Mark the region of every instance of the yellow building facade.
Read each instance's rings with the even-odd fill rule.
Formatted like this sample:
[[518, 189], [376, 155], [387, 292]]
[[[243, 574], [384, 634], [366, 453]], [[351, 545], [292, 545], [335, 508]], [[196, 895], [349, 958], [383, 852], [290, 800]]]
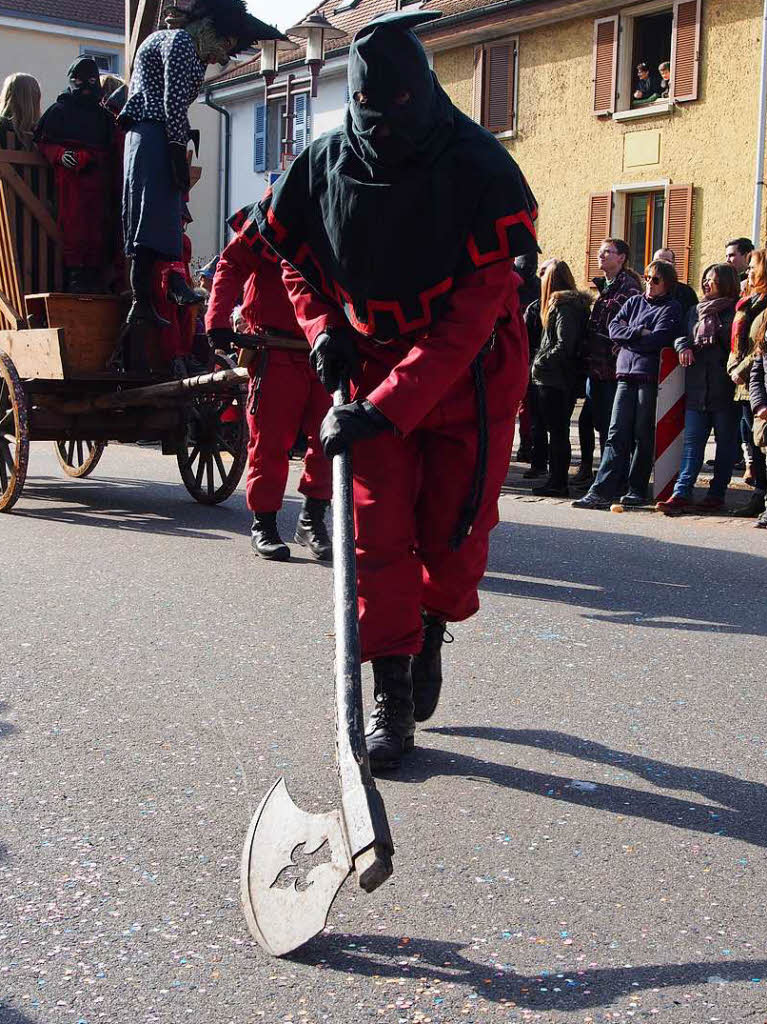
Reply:
[[[688, 269], [688, 279], [697, 289], [704, 266], [723, 259], [725, 243], [732, 237], [752, 235], [759, 107], [762, 0], [708, 0], [680, 5], [679, 1], [595, 8], [592, 14], [571, 19], [562, 14], [562, 5], [551, 4], [562, 20], [530, 26], [525, 6], [458, 46], [434, 47], [434, 70], [458, 108], [480, 119], [477, 103], [477, 62], [481, 47], [495, 59], [494, 41], [510, 41], [515, 65], [509, 72], [514, 127], [498, 134], [524, 171], [539, 202], [539, 238], [544, 257], [565, 258], [580, 281], [594, 268], [595, 246], [604, 232], [630, 240], [636, 265], [646, 253], [668, 240], [676, 250], [688, 246], [687, 254], [677, 252], [677, 261]], [[696, 78], [693, 100], [662, 100], [632, 109], [635, 63], [643, 47], [657, 55], [667, 49], [677, 54], [676, 82], [686, 77], [685, 93], [689, 96], [692, 73]], [[610, 85], [599, 62], [612, 63], [614, 93], [606, 103], [615, 109], [598, 115], [595, 92]], [[686, 31], [689, 54], [694, 46], [694, 67], [682, 54], [682, 37]]]

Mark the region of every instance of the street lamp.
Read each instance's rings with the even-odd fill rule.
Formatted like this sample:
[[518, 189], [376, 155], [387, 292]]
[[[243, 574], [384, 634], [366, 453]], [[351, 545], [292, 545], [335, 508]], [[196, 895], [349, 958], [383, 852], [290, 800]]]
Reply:
[[318, 80], [320, 70], [325, 61], [325, 44], [327, 40], [343, 38], [347, 33], [335, 27], [320, 13], [308, 15], [302, 22], [287, 30], [289, 35], [306, 39], [306, 53], [305, 64], [310, 68], [311, 84], [311, 94], [313, 98], [317, 96]]
[[259, 40], [257, 44], [261, 51], [260, 64], [260, 73], [268, 86], [272, 85], [276, 77], [279, 66], [278, 48], [288, 50], [297, 48], [297, 44], [293, 43], [287, 36], [280, 34], [273, 38]]

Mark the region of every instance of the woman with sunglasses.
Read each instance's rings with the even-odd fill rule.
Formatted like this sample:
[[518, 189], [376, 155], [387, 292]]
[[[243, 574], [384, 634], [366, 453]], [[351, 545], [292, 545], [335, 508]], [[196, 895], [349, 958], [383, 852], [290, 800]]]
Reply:
[[[674, 265], [658, 260], [649, 264], [645, 272], [645, 292], [628, 299], [609, 326], [609, 336], [617, 350], [616, 378], [618, 382], [607, 441], [598, 473], [588, 493], [573, 503], [574, 508], [607, 509], [618, 496], [622, 505], [636, 507], [647, 504], [647, 491], [653, 464], [653, 446], [660, 354], [662, 348], [671, 346], [681, 330], [681, 306], [672, 296], [678, 280]], [[627, 478], [629, 490], [622, 494]]]

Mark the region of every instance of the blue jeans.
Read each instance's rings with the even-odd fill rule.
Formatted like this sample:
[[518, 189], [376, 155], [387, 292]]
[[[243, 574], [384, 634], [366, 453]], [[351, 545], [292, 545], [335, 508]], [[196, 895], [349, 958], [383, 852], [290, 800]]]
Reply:
[[589, 376], [587, 381], [586, 390], [587, 397], [590, 401], [593, 425], [599, 435], [601, 450], [604, 453], [611, 421], [613, 407], [617, 385], [617, 380], [605, 381]]
[[713, 476], [708, 492], [716, 498], [724, 499], [738, 455], [739, 431], [741, 410], [735, 402], [727, 408], [716, 412], [707, 412], [688, 409], [685, 414], [684, 446], [680, 472], [674, 488], [674, 496], [689, 499], [703, 464], [707, 441], [713, 427], [716, 443], [716, 450]]
[[649, 383], [626, 380], [617, 381], [617, 386], [608, 435], [597, 475], [590, 492], [606, 500], [619, 496], [628, 472], [628, 494], [645, 499], [654, 460], [655, 413], [657, 394], [657, 382]]

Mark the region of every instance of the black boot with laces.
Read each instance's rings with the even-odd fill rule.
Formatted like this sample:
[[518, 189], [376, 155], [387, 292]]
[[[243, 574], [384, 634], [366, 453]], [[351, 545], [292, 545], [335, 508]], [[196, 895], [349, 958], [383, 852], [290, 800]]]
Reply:
[[277, 513], [272, 511], [267, 513], [254, 513], [251, 531], [251, 545], [255, 554], [267, 560], [286, 561], [290, 559], [290, 550], [281, 538], [277, 526]]
[[423, 612], [424, 638], [421, 652], [412, 659], [413, 696], [415, 708], [415, 720], [419, 722], [429, 719], [434, 713], [438, 704], [442, 682], [442, 673], [441, 650], [444, 643], [452, 643], [454, 638], [447, 629], [445, 621], [435, 615]]
[[409, 656], [391, 656], [373, 659], [375, 708], [370, 717], [366, 731], [366, 743], [372, 772], [392, 771], [399, 768], [403, 756], [414, 748], [415, 722], [413, 712], [412, 683]]
[[294, 538], [295, 542], [307, 548], [313, 557], [321, 561], [332, 561], [332, 543], [325, 522], [325, 515], [330, 503], [325, 500], [305, 497], [297, 525]]

